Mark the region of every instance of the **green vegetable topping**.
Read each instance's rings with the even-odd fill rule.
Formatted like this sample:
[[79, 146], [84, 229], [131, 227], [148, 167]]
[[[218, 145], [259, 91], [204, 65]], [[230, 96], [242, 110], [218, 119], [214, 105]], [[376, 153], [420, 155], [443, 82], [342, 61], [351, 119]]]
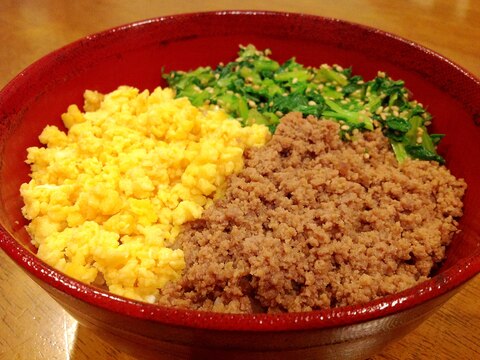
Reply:
[[273, 134], [281, 117], [291, 111], [297, 111], [305, 115], [312, 115], [318, 118], [329, 119], [340, 122], [342, 139], [351, 139], [356, 131], [371, 131], [378, 127], [389, 140], [398, 162], [402, 162], [408, 158], [433, 161], [444, 163], [444, 159], [436, 153], [436, 147], [443, 136], [439, 134], [429, 135], [426, 126], [431, 123], [431, 116], [418, 102], [411, 100], [402, 80], [395, 81], [382, 71], [373, 79], [367, 82], [360, 75], [352, 75], [352, 68], [345, 69], [337, 65], [322, 64], [318, 68], [305, 66], [296, 62], [294, 57], [281, 64], [269, 57], [270, 50], [259, 51], [253, 45], [241, 46], [236, 60], [225, 64], [219, 64], [214, 70], [210, 67], [200, 67], [190, 72], [174, 71], [163, 75], [169, 86], [176, 90], [176, 97], [188, 97], [194, 106], [217, 105], [246, 126], [256, 123], [266, 125]]

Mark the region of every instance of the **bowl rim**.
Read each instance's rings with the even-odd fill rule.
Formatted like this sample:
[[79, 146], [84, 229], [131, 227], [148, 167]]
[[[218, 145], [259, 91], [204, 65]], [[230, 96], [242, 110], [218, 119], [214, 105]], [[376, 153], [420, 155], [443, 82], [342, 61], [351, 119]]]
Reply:
[[[480, 272], [480, 251], [475, 252], [434, 277], [402, 292], [377, 299], [364, 304], [319, 310], [308, 312], [272, 314], [228, 314], [160, 306], [128, 299], [80, 282], [56, 270], [42, 261], [32, 252], [15, 240], [13, 235], [0, 225], [0, 246], [8, 256], [12, 259], [31, 277], [80, 300], [106, 310], [132, 317], [170, 325], [200, 329], [235, 331], [284, 331], [318, 329], [350, 325], [389, 316], [446, 294], [451, 293]], [[18, 82], [24, 81], [25, 74], [40, 68], [60, 54], [116, 32], [127, 32], [134, 28], [170, 21], [175, 21], [195, 16], [217, 17], [222, 16], [271, 16], [308, 17], [320, 23], [339, 23], [350, 28], [359, 28], [411, 46], [447, 63], [480, 85], [480, 80], [459, 65], [432, 50], [397, 35], [365, 25], [339, 19], [304, 13], [254, 10], [222, 10], [213, 11], [182, 13], [136, 21], [114, 27], [83, 37], [53, 51], [34, 62], [12, 79], [0, 92], [0, 98], [15, 90]]]

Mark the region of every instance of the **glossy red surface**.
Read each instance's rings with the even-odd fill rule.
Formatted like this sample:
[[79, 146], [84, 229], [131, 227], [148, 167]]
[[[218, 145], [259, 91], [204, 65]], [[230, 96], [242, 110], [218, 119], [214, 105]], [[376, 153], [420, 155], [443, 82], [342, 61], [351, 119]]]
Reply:
[[[292, 356], [322, 354], [328, 357], [338, 353], [360, 358], [380, 349], [387, 341], [408, 331], [449, 298], [461, 285], [480, 271], [480, 179], [480, 82], [470, 74], [439, 55], [408, 41], [377, 30], [336, 20], [298, 14], [250, 12], [219, 12], [181, 15], [148, 20], [110, 30], [84, 38], [39, 60], [13, 79], [0, 93], [0, 224], [0, 244], [3, 250], [81, 322], [117, 337], [147, 344], [153, 348], [183, 353], [193, 348], [223, 349], [227, 347], [253, 351], [292, 350]], [[454, 240], [447, 253], [447, 259], [436, 276], [415, 288], [364, 305], [305, 313], [273, 315], [227, 315], [165, 308], [124, 299], [80, 283], [57, 272], [35, 257], [20, 210], [22, 205], [18, 190], [21, 183], [28, 180], [28, 167], [23, 163], [27, 146], [38, 145], [37, 137], [46, 123], [61, 126], [60, 114], [73, 102], [81, 105], [83, 91], [87, 88], [107, 92], [122, 84], [151, 89], [163, 84], [160, 70], [189, 69], [202, 65], [213, 65], [233, 59], [240, 43], [272, 48], [274, 58], [282, 61], [295, 55], [299, 62], [309, 65], [336, 63], [346, 67], [352, 66], [354, 72], [368, 78], [383, 70], [395, 78], [404, 79], [417, 100], [426, 104], [435, 118], [433, 131], [447, 134], [439, 149], [454, 174], [465, 179], [469, 186], [465, 199], [465, 214], [460, 223], [462, 231]]]

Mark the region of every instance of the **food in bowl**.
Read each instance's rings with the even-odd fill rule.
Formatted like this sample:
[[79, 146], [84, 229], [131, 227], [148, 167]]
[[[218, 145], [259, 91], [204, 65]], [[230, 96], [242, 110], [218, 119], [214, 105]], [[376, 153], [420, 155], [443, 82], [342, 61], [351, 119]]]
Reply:
[[[72, 106], [63, 118], [70, 135], [48, 126], [39, 138], [48, 148], [30, 148], [28, 162], [32, 164], [32, 181], [22, 186], [28, 228], [41, 258], [76, 279], [108, 287], [113, 293], [149, 302], [223, 312], [258, 312], [303, 311], [361, 303], [402, 290], [426, 279], [444, 256], [444, 251], [457, 229], [456, 218], [462, 215], [462, 198], [466, 184], [450, 175], [434, 146], [442, 136], [428, 134], [426, 127], [431, 118], [421, 105], [410, 100], [402, 82], [395, 82], [382, 73], [370, 83], [339, 67], [320, 67], [314, 75], [319, 84], [309, 80], [310, 73], [292, 60], [280, 67], [252, 47], [245, 47], [239, 57], [250, 56], [241, 67], [221, 66], [221, 72], [231, 79], [223, 93], [210, 86], [212, 70], [206, 69], [209, 80], [202, 84], [202, 77], [177, 72], [166, 75], [179, 98], [174, 101], [172, 89], [157, 89], [151, 95], [124, 87], [106, 96], [87, 91], [85, 113]], [[263, 62], [262, 83], [278, 69], [284, 70], [276, 79], [287, 85], [290, 93], [283, 93], [277, 84], [268, 83], [271, 101], [250, 98], [264, 90], [255, 80], [255, 60]], [[185, 121], [185, 110], [169, 104], [150, 113], [147, 107], [159, 97], [183, 106], [205, 122]], [[152, 142], [152, 138], [182, 140], [171, 152]], [[181, 153], [203, 141], [194, 136], [201, 131], [209, 139], [203, 144], [206, 155], [201, 152]], [[245, 100], [231, 89], [233, 85], [252, 89]], [[70, 177], [80, 177], [80, 184], [69, 184]], [[131, 127], [114, 132], [124, 121]], [[86, 153], [86, 164], [75, 160]], [[64, 167], [66, 159], [73, 155], [70, 167]], [[240, 120], [230, 119], [220, 107]], [[140, 125], [141, 137], [132, 136]], [[237, 70], [245, 81], [233, 77]], [[226, 79], [213, 74], [213, 81]], [[167, 119], [158, 126], [156, 118]], [[111, 143], [103, 144], [105, 134]], [[246, 168], [242, 171], [244, 150]], [[270, 142], [268, 130], [274, 133]], [[315, 116], [330, 119], [319, 121]]]
[[407, 160], [399, 166], [388, 142], [379, 129], [371, 132], [355, 133], [355, 141], [345, 142], [340, 139], [340, 123], [309, 117], [305, 120], [300, 113], [291, 113], [282, 118], [272, 139], [263, 147], [248, 149], [245, 153], [245, 169], [230, 178], [225, 196], [208, 208], [198, 220], [188, 223], [178, 237], [179, 246], [184, 250], [186, 262], [185, 272], [179, 282], [167, 284], [160, 299], [160, 304], [204, 310], [237, 313], [268, 312], [297, 312], [364, 303], [383, 296], [399, 292], [426, 280], [445, 255], [445, 249], [457, 228], [456, 218], [462, 215], [462, 198], [466, 183], [457, 179], [443, 166], [435, 162]]
[[71, 105], [62, 117], [67, 133], [54, 126], [47, 126], [38, 138], [46, 147], [29, 147], [27, 161], [31, 166], [31, 180], [21, 186], [20, 191], [25, 203], [23, 214], [30, 222], [27, 228], [42, 260], [70, 276], [89, 284], [104, 285], [113, 293], [134, 299], [155, 302], [159, 289], [169, 281], [177, 280], [185, 266], [182, 251], [171, 247], [182, 224], [199, 217], [203, 209], [222, 193], [226, 177], [240, 170], [243, 165], [242, 155], [245, 147], [263, 145], [269, 137], [269, 131], [263, 126], [242, 127], [238, 122], [230, 120], [225, 112], [219, 109], [201, 111], [186, 99], [175, 99], [173, 90], [157, 88], [152, 93], [121, 85], [117, 90], [105, 95], [90, 91], [85, 92], [85, 112], [81, 112], [76, 105]]
[[437, 154], [435, 147], [444, 135], [438, 134], [428, 134], [427, 126], [431, 124], [431, 116], [422, 105], [410, 98], [409, 92], [402, 80], [395, 81], [381, 71], [371, 81], [365, 81], [362, 76], [352, 74], [352, 69], [334, 65], [323, 64], [317, 68], [304, 66], [292, 58], [281, 64], [269, 57], [270, 50], [259, 51], [251, 44], [247, 46], [241, 46], [237, 59], [226, 64], [221, 63], [214, 70], [210, 67], [200, 67], [190, 72], [174, 71], [164, 75], [169, 85], [176, 90], [177, 96], [187, 96], [194, 105], [215, 104], [220, 106], [244, 124], [265, 124], [273, 133], [279, 122], [279, 118], [291, 111], [298, 111], [305, 115], [309, 115], [336, 120], [342, 125], [340, 129], [343, 137], [349, 139], [354, 129], [371, 130], [380, 127], [389, 141], [398, 161], [401, 162], [408, 158], [437, 161], [443, 163], [444, 159]]

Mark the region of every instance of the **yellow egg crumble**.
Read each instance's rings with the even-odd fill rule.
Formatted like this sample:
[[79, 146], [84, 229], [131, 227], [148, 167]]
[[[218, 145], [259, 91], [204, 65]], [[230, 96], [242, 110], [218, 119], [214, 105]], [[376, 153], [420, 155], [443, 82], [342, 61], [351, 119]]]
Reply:
[[185, 98], [174, 99], [174, 90], [157, 88], [152, 93], [124, 85], [106, 95], [86, 90], [84, 112], [73, 104], [61, 118], [68, 131], [64, 132], [53, 126], [47, 126], [38, 138], [45, 147], [32, 147], [28, 149], [27, 163], [31, 165], [31, 182], [22, 184], [20, 191], [24, 201], [23, 214], [30, 222], [27, 228], [42, 260], [70, 276], [90, 284], [105, 285], [112, 293], [143, 301], [154, 302], [160, 289], [168, 282], [179, 278], [185, 265], [182, 250], [170, 248], [183, 223], [200, 217], [203, 210], [223, 193], [226, 177], [243, 169], [243, 152], [247, 147], [263, 145], [269, 138], [268, 128], [260, 125], [243, 127], [220, 109], [197, 109]]

